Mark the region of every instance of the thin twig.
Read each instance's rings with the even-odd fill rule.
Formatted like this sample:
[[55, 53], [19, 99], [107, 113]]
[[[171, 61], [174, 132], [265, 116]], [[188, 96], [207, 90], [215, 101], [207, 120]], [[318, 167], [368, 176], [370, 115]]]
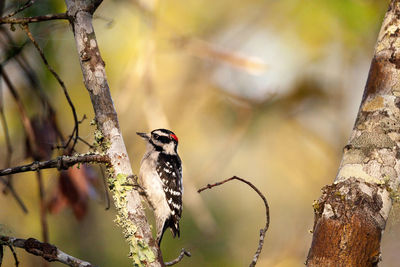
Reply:
[[18, 257], [17, 256], [15, 251], [12, 245], [8, 245], [9, 248], [13, 256], [15, 262], [15, 266], [18, 267], [19, 265]]
[[166, 266], [170, 266], [178, 263], [182, 260], [185, 255], [188, 257], [191, 257], [191, 253], [187, 251], [183, 248], [182, 249], [180, 255], [175, 259], [173, 261], [167, 262], [165, 264]]
[[[42, 236], [43, 242], [49, 242], [48, 225], [46, 215], [46, 208], [45, 197], [43, 181], [41, 173], [39, 169], [36, 173], [37, 175], [37, 179], [38, 187], [39, 197], [40, 223], [42, 232]], [[48, 262], [44, 260], [42, 266], [44, 267], [48, 267]]]
[[0, 177], [1, 178], [0, 181], [1, 182], [5, 185], [17, 202], [23, 211], [24, 213], [28, 213], [28, 211], [25, 204], [24, 203], [21, 198], [17, 193], [11, 183], [10, 185], [9, 182], [7, 180], [2, 177]]
[[56, 14], [50, 14], [38, 16], [19, 18], [12, 18], [4, 17], [0, 18], [0, 25], [3, 24], [23, 24], [34, 23], [52, 20], [68, 20], [69, 18], [67, 14], [65, 13], [60, 13]]
[[39, 169], [36, 173], [37, 174], [38, 188], [39, 195], [40, 213], [40, 219], [42, 230], [42, 237], [44, 242], [48, 242], [48, 233], [46, 215], [46, 210], [45, 197], [43, 181], [42, 175]]
[[27, 35], [34, 45], [38, 51], [44, 63], [48, 69], [53, 75], [56, 79], [62, 88], [65, 96], [70, 107], [72, 111], [75, 125], [70, 139], [67, 143], [66, 147], [68, 146], [72, 138], [73, 135], [74, 137], [72, 146], [70, 150], [71, 152], [73, 151], [78, 139], [79, 133], [79, 123], [76, 112], [75, 107], [70, 97], [67, 89], [63, 81], [55, 71], [49, 64], [43, 52], [38, 43], [37, 43], [29, 29], [29, 27], [27, 24], [23, 24], [22, 26], [25, 31]]
[[[21, 45], [16, 44], [9, 32], [0, 27], [0, 31], [6, 39], [4, 44], [8, 44], [13, 47], [17, 47], [17, 49], [13, 49], [11, 54], [4, 61], [3, 59], [2, 65], [6, 63], [11, 59], [15, 59], [18, 64], [21, 68], [28, 80], [31, 86], [30, 87], [33, 91], [38, 97], [50, 121], [51, 121], [55, 131], [58, 138], [63, 145], [64, 141], [64, 137], [60, 130], [56, 120], [56, 113], [49, 99], [43, 89], [40, 85], [39, 80], [35, 72], [21, 51], [23, 50], [27, 41], [26, 41]], [[66, 149], [66, 145], [61, 148]]]
[[4, 46], [9, 45], [14, 48], [11, 55], [8, 56], [2, 63], [3, 65], [11, 59], [15, 59], [18, 64], [21, 68], [28, 80], [31, 86], [30, 87], [38, 96], [43, 106], [43, 110], [48, 110], [49, 114], [55, 115], [55, 112], [51, 102], [44, 91], [40, 85], [39, 80], [35, 72], [27, 60], [25, 56], [21, 53], [27, 42], [26, 40], [22, 45], [15, 42], [9, 31], [5, 30], [4, 31], [4, 27], [0, 27], [0, 31], [6, 39], [4, 42]]
[[9, 18], [19, 13], [28, 8], [34, 4], [35, 0], [28, 0], [24, 5], [20, 7], [16, 10], [12, 12], [7, 15], [6, 15], [2, 18]]
[[31, 147], [31, 151], [37, 151], [35, 143], [35, 136], [33, 128], [24, 106], [20, 97], [16, 89], [12, 83], [11, 80], [7, 74], [2, 66], [0, 64], [0, 74], [1, 74], [17, 105], [21, 118], [23, 126]]
[[[21, 117], [23, 127], [28, 138], [29, 142], [32, 147], [31, 148], [32, 151], [36, 151], [35, 146], [34, 138], [34, 133], [30, 120], [27, 115], [27, 113], [21, 99], [20, 98], [16, 90], [9, 77], [3, 68], [1, 64], [0, 66], [0, 75], [2, 76], [16, 103]], [[13, 196], [19, 204], [25, 213], [27, 213], [27, 209], [26, 207], [12, 186], [12, 184], [6, 181], [4, 182], [3, 180], [3, 182], [8, 188], [11, 192]]]
[[93, 154], [83, 154], [85, 155], [69, 156], [61, 156], [51, 160], [39, 162], [37, 161], [30, 164], [6, 169], [0, 170], [0, 176], [3, 176], [11, 174], [32, 171], [36, 171], [42, 169], [56, 168], [60, 170], [67, 169], [72, 166], [78, 163], [110, 163], [109, 157], [105, 155]]
[[11, 141], [9, 133], [7, 121], [4, 113], [4, 109], [3, 94], [2, 85], [0, 80], [0, 112], [1, 124], [2, 124], [5, 137], [6, 145], [7, 150], [5, 167], [7, 168], [10, 167], [10, 164], [12, 156], [13, 151], [11, 143]]
[[234, 180], [238, 180], [248, 185], [255, 191], [256, 191], [263, 201], [266, 209], [266, 223], [264, 228], [260, 230], [260, 235], [259, 244], [257, 249], [253, 257], [253, 259], [249, 266], [254, 267], [256, 264], [262, 249], [264, 242], [265, 235], [269, 227], [270, 222], [269, 209], [268, 203], [265, 197], [258, 188], [256, 188], [253, 184], [246, 180], [238, 177], [234, 176], [230, 178], [213, 184], [208, 184], [207, 186], [203, 187], [198, 190], [198, 194], [205, 190], [213, 188], [213, 187], [221, 185], [229, 181]]
[[[4, 112], [4, 105], [2, 87], [1, 80], [0, 83], [0, 113], [1, 123], [3, 127], [5, 138], [7, 150], [6, 158], [5, 163], [5, 168], [9, 168], [11, 165], [11, 160], [13, 151], [10, 138], [7, 121]], [[20, 206], [22, 210], [26, 213], [28, 212], [26, 207], [25, 205], [19, 196], [16, 192], [13, 187], [12, 180], [12, 176], [8, 175], [6, 180], [2, 180], [5, 186], [4, 192], [7, 192], [7, 188], [9, 190]]]
[[[11, 141], [9, 133], [8, 126], [5, 114], [4, 115], [4, 110], [3, 91], [2, 83], [0, 80], [0, 114], [1, 124], [2, 124], [5, 137], [7, 152], [6, 157], [5, 168], [9, 168], [10, 167], [13, 150], [12, 148]], [[9, 183], [11, 183], [11, 176], [8, 177]]]
[[91, 144], [79, 136], [78, 135], [78, 140], [85, 144], [86, 145], [91, 149], [95, 149], [95, 146], [91, 145]]
[[41, 242], [33, 238], [26, 239], [22, 239], [0, 235], [0, 245], [3, 245], [15, 247], [22, 248], [29, 253], [34, 255], [39, 256], [50, 262], [57, 261], [69, 266], [74, 267], [95, 267], [91, 263], [84, 261], [67, 254], [59, 249], [55, 246], [45, 242]]
[[108, 192], [108, 188], [105, 174], [102, 166], [100, 166], [100, 169], [102, 176], [103, 185], [104, 189], [104, 193], [106, 202], [106, 206], [105, 210], [109, 210], [110, 206], [110, 198]]

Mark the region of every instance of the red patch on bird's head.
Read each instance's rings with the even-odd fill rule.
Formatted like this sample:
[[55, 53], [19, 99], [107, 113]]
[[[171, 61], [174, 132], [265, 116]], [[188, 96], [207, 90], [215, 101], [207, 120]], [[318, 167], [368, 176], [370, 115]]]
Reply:
[[175, 139], [177, 143], [178, 141], [178, 137], [174, 134], [170, 134], [170, 137], [174, 139], [174, 141]]

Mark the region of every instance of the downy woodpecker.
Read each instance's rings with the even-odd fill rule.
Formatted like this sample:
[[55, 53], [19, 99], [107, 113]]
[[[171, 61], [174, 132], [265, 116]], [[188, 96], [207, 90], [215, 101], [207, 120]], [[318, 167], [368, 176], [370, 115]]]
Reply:
[[174, 238], [176, 235], [180, 236], [179, 220], [181, 219], [182, 209], [182, 196], [183, 192], [182, 177], [182, 169], [181, 160], [177, 152], [178, 138], [172, 131], [164, 129], [157, 129], [149, 133], [136, 133], [147, 141], [146, 151], [142, 159], [139, 175], [139, 182], [146, 194], [148, 200], [154, 211], [156, 226], [158, 246], [160, 244], [165, 231], [169, 226]]

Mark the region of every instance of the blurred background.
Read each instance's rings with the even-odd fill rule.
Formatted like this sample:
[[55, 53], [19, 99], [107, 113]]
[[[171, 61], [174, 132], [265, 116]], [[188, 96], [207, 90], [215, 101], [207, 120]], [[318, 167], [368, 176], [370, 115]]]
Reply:
[[[332, 182], [335, 177], [344, 146], [350, 134], [361, 99], [376, 39], [388, 2], [373, 0], [328, 0], [324, 1], [300, 0], [239, 0], [199, 1], [116, 0], [103, 2], [95, 15], [95, 28], [123, 134], [134, 170], [138, 171], [145, 145], [135, 132], [169, 127], [180, 138], [179, 151], [184, 163], [184, 209], [181, 224], [181, 238], [173, 240], [168, 231], [163, 240], [162, 248], [165, 260], [176, 258], [182, 246], [192, 253], [192, 257], [183, 259], [179, 266], [248, 266], [258, 245], [259, 231], [265, 223], [263, 202], [247, 185], [234, 181], [199, 194], [195, 191], [205, 185], [236, 175], [250, 181], [264, 193], [270, 205], [271, 222], [258, 266], [303, 266], [312, 239], [313, 213], [312, 203], [320, 196], [322, 186]], [[114, 224], [115, 212], [112, 206], [108, 211], [99, 168], [93, 167], [75, 175], [72, 170], [60, 176], [56, 170], [42, 170], [50, 242], [70, 254], [99, 266], [131, 266], [127, 248], [120, 229]], [[59, 131], [68, 138], [74, 126], [72, 114], [60, 87], [44, 65], [34, 47], [20, 27], [3, 26], [0, 33], [2, 65], [19, 94], [30, 118], [47, 115], [49, 104], [53, 106]], [[89, 125], [94, 116], [89, 96], [84, 87], [72, 32], [66, 21], [52, 21], [29, 26], [51, 65], [65, 82], [80, 119], [86, 114], [87, 119], [80, 124], [80, 136], [91, 145], [95, 128]], [[2, 234], [23, 238], [34, 237], [42, 241], [38, 185], [35, 173], [13, 175], [14, 187], [29, 211], [26, 215], [10, 193], [0, 195], [0, 230]], [[13, 152], [8, 151], [3, 125], [0, 134], [0, 168], [33, 162], [26, 150], [25, 136], [16, 102], [2, 79], [2, 100]], [[400, 254], [399, 208], [394, 208], [382, 242], [382, 266], [398, 266]], [[19, 15], [32, 16], [65, 11], [64, 1], [39, 1]], [[42, 260], [19, 249], [17, 253], [22, 266], [40, 266]], [[7, 14], [24, 4], [25, 0], [6, 1], [3, 14]], [[13, 257], [6, 248], [3, 266], [13, 266]], [[32, 90], [32, 86], [40, 89], [49, 99], [47, 104]], [[85, 152], [90, 149], [82, 142], [78, 142], [76, 151]], [[39, 146], [52, 146], [46, 138], [38, 142]], [[53, 158], [62, 152], [56, 149], [46, 155]], [[30, 71], [24, 71], [22, 65], [30, 65]], [[49, 266], [64, 266], [52, 262]], [[19, 65], [18, 58], [26, 62]]]

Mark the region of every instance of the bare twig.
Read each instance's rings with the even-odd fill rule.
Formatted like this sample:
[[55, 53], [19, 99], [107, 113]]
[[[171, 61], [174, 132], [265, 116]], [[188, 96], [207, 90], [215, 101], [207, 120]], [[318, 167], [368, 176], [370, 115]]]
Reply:
[[[9, 168], [11, 165], [11, 160], [13, 151], [10, 138], [7, 121], [4, 112], [4, 105], [3, 96], [2, 85], [0, 81], [0, 115], [1, 123], [3, 127], [5, 138], [7, 150], [6, 158], [5, 163], [5, 168]], [[12, 177], [13, 176], [9, 175], [6, 180], [2, 180], [3, 184], [4, 182], [5, 187], [3, 192], [6, 193], [8, 189], [16, 200], [17, 202], [20, 206], [22, 210], [26, 213], [28, 212], [26, 207], [25, 205], [13, 187], [12, 181]]]
[[52, 20], [67, 20], [69, 19], [66, 13], [59, 13], [57, 14], [50, 14], [38, 16], [19, 18], [10, 18], [4, 17], [0, 18], [0, 25], [3, 24], [24, 24], [40, 22]]
[[72, 166], [78, 163], [110, 163], [109, 157], [105, 155], [93, 154], [83, 154], [85, 155], [69, 156], [61, 156], [56, 159], [51, 159], [53, 160], [39, 162], [37, 161], [30, 164], [11, 168], [0, 170], [0, 176], [3, 176], [11, 174], [32, 171], [36, 171], [42, 169], [56, 168], [60, 170], [67, 169]]
[[95, 146], [91, 145], [91, 144], [79, 136], [78, 135], [78, 140], [85, 144], [86, 145], [91, 149], [95, 149]]
[[0, 64], [0, 73], [3, 77], [3, 78], [13, 97], [17, 105], [21, 118], [23, 126], [31, 147], [31, 151], [37, 151], [35, 145], [35, 136], [33, 128], [24, 106], [20, 97], [16, 89], [12, 83], [9, 77], [2, 66]]
[[[42, 232], [42, 236], [43, 242], [48, 242], [49, 240], [48, 224], [47, 219], [46, 212], [47, 212], [45, 200], [45, 196], [43, 180], [40, 170], [36, 171], [38, 187], [39, 199], [39, 207], [40, 213], [39, 211], [40, 223]], [[42, 267], [48, 267], [49, 265], [48, 261], [43, 261], [42, 263]]]
[[24, 213], [28, 213], [26, 206], [20, 197], [17, 193], [12, 185], [10, 185], [8, 181], [2, 177], [0, 177], [1, 178], [0, 181], [1, 182], [5, 185], [17, 202], [23, 211]]
[[16, 10], [12, 12], [7, 15], [6, 15], [2, 18], [9, 18], [19, 13], [28, 8], [34, 4], [35, 0], [28, 0], [27, 2]]
[[191, 253], [187, 251], [183, 248], [182, 249], [180, 255], [175, 259], [173, 261], [167, 262], [165, 264], [166, 266], [170, 266], [178, 263], [182, 260], [185, 255], [188, 257], [191, 257]]
[[39, 256], [50, 262], [57, 261], [69, 266], [74, 267], [95, 267], [91, 263], [84, 261], [67, 254], [59, 249], [55, 246], [45, 242], [41, 242], [33, 238], [26, 239], [22, 239], [0, 235], [0, 245], [4, 245], [14, 247], [22, 248], [29, 253], [34, 255]]
[[109, 210], [110, 206], [110, 198], [108, 193], [108, 189], [105, 173], [102, 166], [98, 166], [100, 167], [100, 172], [101, 170], [103, 184], [104, 190], [105, 199], [106, 203], [106, 207], [105, 210]]
[[9, 133], [7, 121], [4, 112], [4, 105], [3, 98], [2, 85], [0, 81], [0, 116], [1, 124], [2, 124], [5, 137], [6, 145], [6, 152], [7, 150], [5, 166], [6, 168], [10, 167], [11, 160], [13, 151], [11, 143], [11, 141]]
[[65, 96], [70, 107], [72, 111], [75, 125], [73, 131], [70, 138], [65, 146], [67, 148], [72, 139], [73, 143], [70, 150], [71, 152], [73, 151], [78, 139], [79, 133], [79, 123], [74, 105], [70, 97], [67, 89], [63, 81], [55, 71], [49, 64], [43, 52], [38, 43], [37, 43], [29, 29], [29, 27], [27, 24], [23, 24], [22, 26], [25, 31], [27, 35], [34, 45], [38, 51], [44, 63], [48, 69], [53, 75], [56, 79], [62, 88]]
[[[16, 90], [7, 74], [1, 65], [0, 66], [0, 74], [3, 78], [13, 97], [17, 105], [21, 118], [23, 127], [28, 138], [29, 142], [32, 147], [32, 151], [36, 151], [34, 148], [35, 145], [34, 140], [34, 132], [30, 121], [27, 115], [27, 113], [23, 104]], [[24, 204], [21, 199], [16, 192], [9, 181], [2, 180], [2, 181], [8, 188], [11, 192], [13, 196], [19, 204], [25, 213], [27, 212], [26, 206]]]
[[266, 223], [264, 228], [260, 230], [260, 236], [258, 248], [253, 257], [253, 259], [249, 266], [254, 267], [256, 264], [262, 249], [264, 242], [265, 235], [269, 227], [270, 220], [268, 203], [265, 197], [258, 188], [256, 188], [253, 184], [246, 180], [238, 177], [234, 176], [230, 178], [213, 184], [209, 184], [206, 186], [199, 189], [198, 194], [207, 189], [211, 189], [212, 188], [223, 184], [229, 181], [234, 180], [238, 180], [248, 185], [255, 191], [256, 191], [263, 201], [266, 209]]
[[37, 175], [38, 188], [39, 196], [40, 217], [41, 226], [42, 230], [42, 237], [44, 242], [48, 242], [48, 226], [46, 216], [46, 208], [45, 197], [43, 181], [42, 175], [39, 169], [36, 173]]
[[44, 110], [48, 110], [50, 114], [55, 114], [55, 112], [51, 102], [40, 85], [39, 80], [35, 72], [27, 60], [25, 56], [21, 53], [27, 41], [22, 44], [17, 44], [14, 40], [9, 31], [5, 30], [4, 27], [0, 27], [0, 31], [6, 39], [4, 42], [4, 46], [8, 45], [14, 48], [11, 53], [2, 63], [3, 65], [11, 59], [15, 59], [18, 64], [21, 68], [29, 82], [31, 86], [30, 88], [37, 94], [43, 106]]
[[17, 267], [19, 266], [19, 263], [18, 258], [14, 249], [13, 246], [9, 245], [8, 246], [12, 254], [14, 259], [15, 265]]
[[[11, 141], [9, 133], [7, 121], [4, 112], [4, 108], [3, 93], [3, 89], [1, 81], [0, 82], [0, 114], [1, 124], [2, 124], [5, 137], [6, 144], [7, 150], [5, 166], [6, 168], [10, 167], [11, 159], [13, 150], [12, 148]], [[7, 178], [10, 180], [11, 179], [11, 175]]]

